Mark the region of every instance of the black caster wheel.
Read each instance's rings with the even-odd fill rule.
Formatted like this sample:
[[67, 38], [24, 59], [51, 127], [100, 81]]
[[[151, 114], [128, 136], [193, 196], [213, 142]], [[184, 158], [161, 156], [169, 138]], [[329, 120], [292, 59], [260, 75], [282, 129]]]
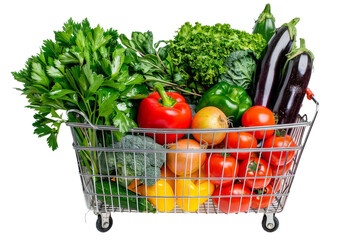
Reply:
[[275, 214], [264, 214], [262, 222], [262, 225], [263, 229], [267, 232], [273, 232], [277, 230], [279, 226], [279, 221], [275, 216]]
[[98, 231], [103, 232], [107, 232], [112, 227], [113, 223], [112, 217], [110, 215], [108, 218], [108, 222], [103, 224], [102, 215], [100, 214], [98, 214], [98, 218], [96, 222], [96, 227]]

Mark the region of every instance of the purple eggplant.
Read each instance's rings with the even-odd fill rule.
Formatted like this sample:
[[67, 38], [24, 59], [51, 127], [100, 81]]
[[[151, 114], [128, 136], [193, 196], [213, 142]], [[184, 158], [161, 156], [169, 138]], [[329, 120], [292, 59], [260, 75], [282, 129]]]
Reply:
[[278, 89], [280, 82], [280, 73], [283, 68], [286, 61], [286, 56], [291, 50], [293, 46], [296, 36], [296, 30], [295, 26], [300, 19], [296, 18], [288, 23], [284, 24], [279, 28], [277, 29], [275, 34], [270, 40], [268, 44], [266, 52], [261, 62], [259, 71], [257, 74], [254, 102], [254, 105], [261, 105], [267, 107], [271, 109], [276, 99], [276, 90]]
[[309, 50], [305, 48], [305, 43], [304, 39], [300, 39], [300, 48], [292, 50], [287, 56], [287, 61], [285, 65], [284, 70], [282, 74], [282, 84], [277, 98], [273, 110], [274, 114], [276, 114], [278, 118], [278, 124], [295, 123], [298, 114], [307, 89], [310, 80], [312, 69], [314, 56]]

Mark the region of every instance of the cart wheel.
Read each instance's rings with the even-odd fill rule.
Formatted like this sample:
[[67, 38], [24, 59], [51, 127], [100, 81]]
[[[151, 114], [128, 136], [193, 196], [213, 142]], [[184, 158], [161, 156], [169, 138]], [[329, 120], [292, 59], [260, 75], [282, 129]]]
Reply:
[[275, 216], [275, 214], [264, 214], [262, 222], [262, 226], [265, 231], [269, 232], [273, 232], [277, 230], [279, 226], [279, 221]]
[[98, 218], [96, 222], [96, 227], [98, 231], [103, 232], [107, 232], [112, 227], [113, 223], [113, 221], [111, 216], [112, 215], [104, 213], [106, 214], [98, 214]]

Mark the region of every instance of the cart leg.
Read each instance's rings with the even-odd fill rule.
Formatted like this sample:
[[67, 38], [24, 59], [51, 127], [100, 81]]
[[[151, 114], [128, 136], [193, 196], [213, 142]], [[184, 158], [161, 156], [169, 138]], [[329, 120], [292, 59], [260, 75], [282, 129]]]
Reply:
[[104, 213], [100, 213], [98, 214], [98, 218], [96, 224], [96, 228], [101, 232], [106, 232], [112, 227], [113, 221], [110, 212], [106, 212]]
[[263, 229], [268, 232], [273, 232], [277, 230], [279, 226], [279, 220], [276, 218], [274, 213], [265, 213], [263, 217], [262, 224]]

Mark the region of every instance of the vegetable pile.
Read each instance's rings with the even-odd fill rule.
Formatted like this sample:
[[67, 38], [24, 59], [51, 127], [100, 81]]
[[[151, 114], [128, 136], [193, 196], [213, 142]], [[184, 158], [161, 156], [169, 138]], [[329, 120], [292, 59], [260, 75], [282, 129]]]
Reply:
[[[15, 79], [23, 84], [23, 88], [17, 88], [29, 101], [28, 107], [35, 111], [34, 133], [41, 137], [46, 136], [48, 145], [54, 150], [58, 148], [57, 139], [61, 124], [67, 121], [83, 123], [83, 117], [73, 112], [68, 112], [68, 119], [63, 119], [63, 111], [76, 109], [85, 114], [94, 125], [106, 125], [118, 127], [118, 131], [95, 131], [91, 129], [74, 128], [74, 136], [78, 145], [90, 148], [96, 146], [107, 150], [94, 152], [86, 150], [79, 151], [81, 165], [93, 176], [95, 193], [101, 195], [97, 199], [112, 206], [150, 212], [171, 212], [177, 206], [184, 211], [195, 212], [204, 203], [211, 199], [220, 210], [225, 213], [240, 212], [270, 207], [274, 199], [274, 195], [282, 189], [282, 177], [291, 172], [294, 160], [297, 156], [296, 143], [292, 129], [273, 130], [270, 126], [296, 122], [305, 93], [310, 80], [314, 56], [305, 46], [305, 41], [300, 39], [300, 48], [295, 46], [297, 17], [277, 28], [268, 3], [256, 22], [252, 33], [234, 29], [228, 24], [203, 25], [199, 23], [192, 25], [188, 22], [180, 27], [173, 39], [154, 42], [153, 32], [133, 32], [130, 38], [114, 29], [105, 30], [99, 26], [92, 28], [88, 20], [77, 23], [71, 19], [65, 23], [62, 31], [55, 31], [55, 40], [45, 40], [39, 54], [29, 58], [23, 70], [12, 73]], [[178, 133], [153, 133], [153, 129], [193, 129], [192, 134]], [[128, 130], [137, 127], [150, 129], [146, 134], [129, 134]], [[225, 129], [235, 127], [240, 131], [201, 131], [196, 129]], [[224, 149], [223, 153], [209, 151], [205, 153], [200, 149]], [[247, 127], [268, 127], [249, 131]], [[260, 151], [268, 148], [273, 151]]]

